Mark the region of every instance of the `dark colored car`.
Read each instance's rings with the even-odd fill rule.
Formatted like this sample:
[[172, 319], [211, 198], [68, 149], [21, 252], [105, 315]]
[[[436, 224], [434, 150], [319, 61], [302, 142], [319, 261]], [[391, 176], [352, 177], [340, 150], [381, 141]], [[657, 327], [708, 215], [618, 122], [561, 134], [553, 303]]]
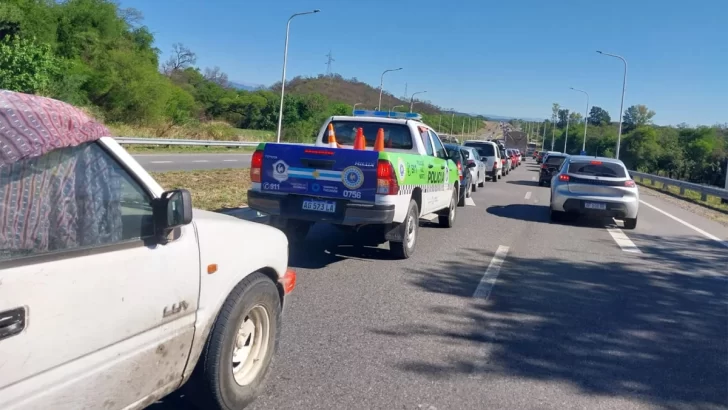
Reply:
[[568, 158], [568, 154], [553, 153], [549, 153], [551, 154], [546, 154], [545, 159], [541, 166], [539, 180], [539, 186], [548, 186], [551, 184], [551, 180], [554, 174], [558, 173], [564, 161]]
[[473, 174], [467, 170], [477, 165], [474, 163], [468, 164], [466, 160], [466, 154], [461, 146], [453, 144], [444, 144], [450, 158], [452, 160], [457, 164], [460, 181], [460, 187], [458, 206], [465, 206], [465, 198], [470, 196], [473, 182], [471, 179]]

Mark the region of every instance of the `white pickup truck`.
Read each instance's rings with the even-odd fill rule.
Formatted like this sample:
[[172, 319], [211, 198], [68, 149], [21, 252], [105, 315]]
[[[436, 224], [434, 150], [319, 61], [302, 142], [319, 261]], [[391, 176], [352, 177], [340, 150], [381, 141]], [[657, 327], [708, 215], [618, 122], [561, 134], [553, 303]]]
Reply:
[[408, 258], [414, 253], [417, 237], [419, 217], [437, 212], [440, 226], [453, 227], [460, 184], [464, 169], [458, 169], [464, 165], [453, 162], [435, 131], [422, 122], [419, 115], [412, 113], [392, 113], [364, 110], [355, 112], [355, 116], [334, 116], [325, 121], [318, 135], [315, 146], [271, 143], [261, 144], [253, 155], [251, 162], [251, 189], [248, 193], [249, 208], [271, 215], [271, 222], [285, 230], [293, 241], [304, 239], [312, 223], [321, 222], [358, 228], [365, 226], [381, 228], [382, 237], [390, 242], [390, 249], [396, 258]]
[[203, 408], [241, 409], [251, 402], [260, 390], [279, 339], [284, 301], [295, 285], [295, 272], [287, 268], [288, 244], [284, 233], [274, 228], [192, 208], [189, 192], [182, 190], [164, 191], [114, 139], [105, 136], [109, 131], [74, 108], [54, 100], [0, 91], [0, 196], [0, 409], [143, 409], [188, 382]]

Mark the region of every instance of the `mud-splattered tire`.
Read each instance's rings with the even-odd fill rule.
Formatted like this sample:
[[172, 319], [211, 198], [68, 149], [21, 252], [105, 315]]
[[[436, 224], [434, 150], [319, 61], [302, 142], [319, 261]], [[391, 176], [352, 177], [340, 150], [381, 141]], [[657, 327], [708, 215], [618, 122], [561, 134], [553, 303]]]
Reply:
[[405, 219], [400, 226], [402, 230], [402, 242], [394, 242], [390, 241], [390, 251], [395, 258], [402, 259], [407, 259], [413, 255], [418, 237], [419, 221], [419, 208], [415, 200], [411, 199]]
[[281, 312], [280, 297], [276, 286], [271, 279], [261, 273], [256, 272], [243, 279], [231, 292], [219, 312], [193, 375], [194, 392], [198, 403], [204, 404], [204, 408], [217, 408], [226, 410], [241, 409], [250, 404], [263, 389], [265, 380], [276, 349], [281, 321]]

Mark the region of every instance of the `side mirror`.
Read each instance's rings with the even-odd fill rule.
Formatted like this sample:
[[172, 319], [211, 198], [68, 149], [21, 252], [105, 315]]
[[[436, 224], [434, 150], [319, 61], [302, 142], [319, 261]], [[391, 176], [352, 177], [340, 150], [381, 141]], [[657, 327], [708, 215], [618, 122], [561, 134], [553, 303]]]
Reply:
[[172, 230], [181, 226], [189, 224], [192, 220], [192, 204], [191, 195], [189, 191], [185, 189], [177, 189], [164, 192], [161, 197], [154, 200], [152, 205], [153, 207], [153, 214], [156, 236], [161, 239], [165, 239]]
[[476, 167], [476, 164], [474, 163], [468, 163], [466, 167], [468, 168], [472, 168]]

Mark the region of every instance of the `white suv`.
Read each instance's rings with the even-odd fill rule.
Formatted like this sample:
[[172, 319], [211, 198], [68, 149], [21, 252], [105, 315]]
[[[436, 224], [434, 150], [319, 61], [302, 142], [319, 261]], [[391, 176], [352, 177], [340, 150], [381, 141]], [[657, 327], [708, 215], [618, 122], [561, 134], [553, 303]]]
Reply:
[[486, 164], [486, 171], [492, 182], [497, 182], [504, 174], [503, 164], [501, 156], [501, 152], [497, 144], [491, 141], [473, 140], [465, 141], [463, 145], [467, 147], [472, 147], [476, 149], [481, 157], [481, 161]]

